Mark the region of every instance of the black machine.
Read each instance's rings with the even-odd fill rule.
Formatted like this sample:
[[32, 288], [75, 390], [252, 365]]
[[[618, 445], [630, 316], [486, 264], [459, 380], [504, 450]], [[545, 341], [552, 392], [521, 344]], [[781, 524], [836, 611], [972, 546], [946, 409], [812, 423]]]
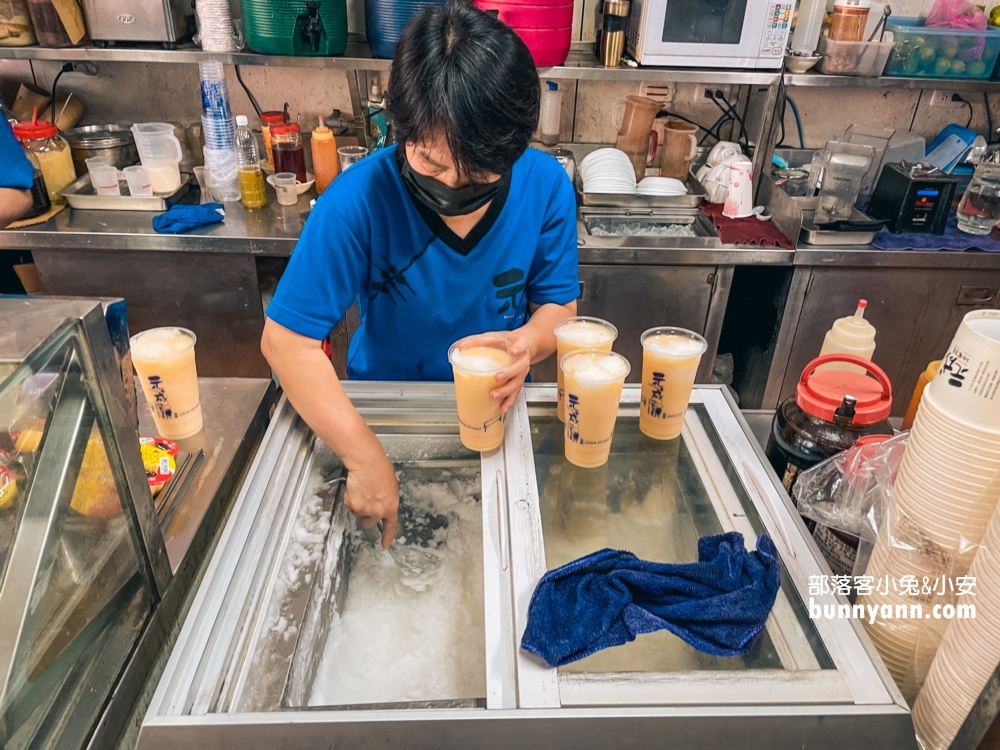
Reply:
[[873, 218], [885, 220], [892, 233], [914, 232], [943, 235], [951, 203], [956, 189], [956, 179], [927, 164], [889, 163], [883, 168], [867, 211]]

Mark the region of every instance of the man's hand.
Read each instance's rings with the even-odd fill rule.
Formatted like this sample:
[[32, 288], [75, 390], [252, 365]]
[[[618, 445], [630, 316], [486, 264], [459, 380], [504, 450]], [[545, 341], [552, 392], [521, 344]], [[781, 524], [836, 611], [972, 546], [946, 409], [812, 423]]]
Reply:
[[382, 451], [378, 450], [367, 456], [362, 464], [348, 468], [346, 489], [344, 499], [345, 506], [358, 518], [364, 528], [370, 528], [382, 520], [382, 548], [387, 549], [393, 542], [397, 526], [399, 494], [397, 477], [390, 461]]

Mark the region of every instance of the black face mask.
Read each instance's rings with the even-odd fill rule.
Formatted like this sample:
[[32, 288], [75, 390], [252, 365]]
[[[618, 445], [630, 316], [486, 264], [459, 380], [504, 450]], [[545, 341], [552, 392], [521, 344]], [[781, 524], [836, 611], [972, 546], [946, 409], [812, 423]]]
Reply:
[[457, 189], [448, 187], [435, 179], [418, 173], [404, 159], [401, 171], [401, 176], [412, 197], [430, 210], [440, 215], [452, 217], [470, 214], [490, 202], [500, 190], [503, 179], [484, 184], [473, 184]]

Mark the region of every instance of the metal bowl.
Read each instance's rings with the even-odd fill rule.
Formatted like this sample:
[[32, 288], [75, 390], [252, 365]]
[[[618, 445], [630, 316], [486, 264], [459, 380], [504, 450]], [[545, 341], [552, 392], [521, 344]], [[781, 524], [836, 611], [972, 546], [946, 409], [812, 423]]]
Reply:
[[139, 163], [139, 158], [132, 132], [127, 126], [113, 124], [84, 126], [65, 131], [61, 133], [70, 146], [73, 160], [77, 173], [82, 175], [87, 173], [85, 159], [97, 156], [108, 158], [113, 166], [119, 169]]

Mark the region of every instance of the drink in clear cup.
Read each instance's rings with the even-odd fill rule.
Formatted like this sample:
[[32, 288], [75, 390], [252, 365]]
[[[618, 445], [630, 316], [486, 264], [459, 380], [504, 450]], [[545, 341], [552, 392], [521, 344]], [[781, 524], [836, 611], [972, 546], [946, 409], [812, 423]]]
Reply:
[[582, 350], [567, 354], [560, 363], [564, 376], [566, 405], [565, 456], [570, 463], [585, 468], [601, 467], [608, 460], [621, 395], [625, 379], [630, 371], [630, 364], [625, 358], [614, 352], [598, 350]]
[[194, 349], [197, 337], [189, 330], [177, 327], [162, 327], [148, 330], [131, 337], [130, 341], [133, 364], [141, 382], [141, 386], [152, 412], [158, 435], [170, 439], [184, 439], [199, 433], [203, 426]]
[[504, 441], [504, 420], [500, 410], [501, 400], [492, 398], [490, 392], [502, 384], [496, 380], [496, 374], [511, 362], [512, 358], [507, 351], [505, 340], [498, 338], [474, 337], [454, 343], [449, 349], [448, 356], [453, 368], [461, 443], [472, 451], [486, 452], [495, 449]]
[[962, 198], [957, 211], [958, 228], [966, 233], [983, 235], [989, 234], [1000, 219], [1000, 164], [981, 164], [976, 166], [975, 173]]
[[606, 321], [597, 318], [579, 316], [563, 319], [557, 323], [554, 330], [557, 341], [557, 386], [558, 402], [557, 413], [560, 421], [566, 422], [564, 390], [564, 377], [561, 365], [563, 358], [571, 352], [588, 349], [610, 351], [618, 333], [616, 327]]
[[667, 327], [648, 329], [641, 337], [643, 349], [643, 368], [639, 427], [644, 434], [654, 439], [669, 440], [679, 436], [701, 358], [708, 345], [702, 336], [686, 329]]

